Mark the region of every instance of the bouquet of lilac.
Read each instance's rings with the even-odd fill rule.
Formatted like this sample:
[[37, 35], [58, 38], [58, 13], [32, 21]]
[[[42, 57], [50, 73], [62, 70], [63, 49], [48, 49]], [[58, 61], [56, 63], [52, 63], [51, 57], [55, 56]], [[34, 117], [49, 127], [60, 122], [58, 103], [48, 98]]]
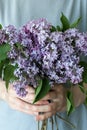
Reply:
[[[26, 24], [19, 29], [15, 28], [12, 24], [8, 26], [3, 29], [1, 25], [0, 28], [0, 77], [4, 80], [6, 81], [6, 86], [8, 89], [9, 82], [12, 82], [15, 89], [18, 95], [23, 97], [24, 95], [25, 97], [28, 92], [26, 90], [26, 86], [29, 85], [35, 88], [36, 95], [33, 103], [37, 102], [39, 100], [45, 96], [48, 92], [53, 87], [55, 83], [58, 84], [63, 84], [65, 87], [68, 83], [70, 87], [71, 86], [78, 84], [82, 91], [86, 94], [83, 83], [87, 83], [87, 64], [85, 60], [84, 59], [86, 58], [87, 54], [87, 34], [79, 31], [76, 27], [79, 21], [79, 19], [72, 24], [70, 24], [67, 18], [62, 14], [61, 18], [62, 26], [62, 27], [59, 26], [55, 27], [51, 24], [46, 21], [46, 19], [40, 19], [31, 21]], [[72, 100], [69, 92], [68, 91], [67, 96], [67, 110], [69, 114], [72, 110], [73, 106]]]

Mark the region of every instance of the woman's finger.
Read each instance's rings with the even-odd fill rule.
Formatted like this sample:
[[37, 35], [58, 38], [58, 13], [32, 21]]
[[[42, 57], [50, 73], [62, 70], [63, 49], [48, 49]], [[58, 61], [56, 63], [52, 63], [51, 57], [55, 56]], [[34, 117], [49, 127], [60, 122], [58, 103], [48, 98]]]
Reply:
[[56, 91], [52, 90], [53, 91], [49, 91], [47, 95], [43, 98], [41, 99], [44, 100], [49, 100], [57, 98], [58, 94]]
[[57, 106], [53, 104], [55, 103], [51, 103], [44, 105], [39, 105], [38, 107], [38, 105], [34, 107], [32, 107], [32, 110], [39, 113], [39, 112], [43, 113], [41, 112], [50, 112], [55, 110], [56, 107]]
[[39, 120], [43, 120], [47, 119], [51, 117], [55, 114], [55, 111], [51, 111], [53, 112], [42, 113], [42, 114], [35, 115], [35, 119], [39, 121]]
[[34, 105], [32, 105], [28, 103], [21, 100], [22, 99], [14, 98], [14, 100], [11, 96], [9, 99], [8, 105], [9, 103], [9, 105], [12, 109], [16, 110], [29, 114], [37, 115], [38, 113], [34, 111], [33, 110], [32, 108], [36, 106]]
[[20, 97], [18, 96], [16, 97], [28, 103], [33, 103], [35, 96], [35, 94], [31, 93], [33, 94], [29, 94], [29, 93], [24, 97]]
[[33, 87], [29, 86], [27, 86], [26, 91], [29, 93], [35, 94], [35, 89]]
[[34, 88], [33, 88], [29, 86], [27, 87], [26, 91], [28, 91], [28, 94], [24, 97], [22, 97], [18, 95], [17, 94], [12, 85], [11, 84], [8, 90], [8, 92], [10, 96], [20, 98], [20, 99], [25, 101], [28, 102], [33, 103], [34, 97], [35, 99], [35, 93], [34, 95], [35, 91]]

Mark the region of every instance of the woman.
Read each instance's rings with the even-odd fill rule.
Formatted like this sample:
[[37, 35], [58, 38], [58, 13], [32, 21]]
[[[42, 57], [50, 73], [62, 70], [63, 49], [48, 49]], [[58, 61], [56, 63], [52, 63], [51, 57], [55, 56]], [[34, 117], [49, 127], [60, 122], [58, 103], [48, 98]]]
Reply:
[[[36, 104], [35, 105], [31, 105], [32, 102], [34, 98], [34, 91], [35, 90], [30, 87], [28, 89], [29, 93], [25, 98], [21, 98], [17, 96], [11, 85], [10, 86], [8, 92], [6, 91], [4, 82], [1, 79], [0, 84], [0, 98], [2, 99], [0, 102], [0, 126], [1, 130], [37, 130], [37, 124], [36, 120], [43, 120], [51, 116], [57, 112], [60, 112], [63, 117], [67, 119], [66, 110], [66, 99], [65, 101], [66, 90], [61, 86], [57, 87], [57, 84], [54, 88], [53, 91], [49, 92], [43, 99]], [[62, 0], [60, 3], [60, 0], [36, 0], [38, 1], [32, 0], [25, 0], [27, 1], [21, 0], [4, 0], [6, 1], [0, 0], [0, 23], [1, 23], [5, 26], [9, 24], [12, 24], [18, 27], [19, 27], [26, 23], [27, 21], [44, 17], [45, 18], [50, 22], [55, 25], [59, 24], [60, 22], [59, 20], [62, 12], [69, 18], [71, 22], [75, 20], [79, 17], [81, 16], [82, 17], [82, 21], [81, 21], [79, 26], [80, 30], [85, 31], [87, 30], [87, 24], [86, 26], [87, 20], [87, 11], [86, 7], [87, 5], [87, 1], [85, 0], [73, 0], [67, 1], [69, 0]], [[84, 105], [79, 105], [84, 102], [85, 98], [84, 94], [80, 91], [78, 87], [73, 88], [74, 102], [76, 107], [77, 106], [75, 113], [74, 111], [69, 118], [72, 123], [77, 127], [77, 130], [84, 130], [87, 126], [86, 119], [87, 121], [87, 110]], [[72, 128], [65, 124], [62, 120], [58, 119], [58, 122], [59, 130], [73, 130]], [[48, 103], [48, 99], [53, 100], [53, 102], [52, 103]], [[44, 114], [40, 115], [38, 113], [40, 112], [44, 112]], [[48, 130], [50, 130], [50, 124]], [[56, 130], [56, 126], [54, 129]], [[37, 105], [40, 104], [42, 105]]]

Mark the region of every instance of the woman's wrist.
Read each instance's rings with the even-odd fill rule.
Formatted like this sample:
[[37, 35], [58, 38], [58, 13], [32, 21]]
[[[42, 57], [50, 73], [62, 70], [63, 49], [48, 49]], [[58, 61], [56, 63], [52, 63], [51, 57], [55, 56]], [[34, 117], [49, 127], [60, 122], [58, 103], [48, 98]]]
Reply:
[[5, 85], [5, 82], [4, 81], [0, 79], [0, 99], [5, 100], [6, 100], [6, 96], [7, 92]]

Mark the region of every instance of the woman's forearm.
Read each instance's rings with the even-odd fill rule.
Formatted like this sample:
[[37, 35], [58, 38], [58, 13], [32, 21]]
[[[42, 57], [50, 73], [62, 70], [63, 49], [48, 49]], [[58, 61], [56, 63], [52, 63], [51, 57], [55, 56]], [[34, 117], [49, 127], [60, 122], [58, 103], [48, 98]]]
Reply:
[[5, 85], [5, 82], [0, 79], [0, 99], [5, 100], [5, 96], [7, 92]]

